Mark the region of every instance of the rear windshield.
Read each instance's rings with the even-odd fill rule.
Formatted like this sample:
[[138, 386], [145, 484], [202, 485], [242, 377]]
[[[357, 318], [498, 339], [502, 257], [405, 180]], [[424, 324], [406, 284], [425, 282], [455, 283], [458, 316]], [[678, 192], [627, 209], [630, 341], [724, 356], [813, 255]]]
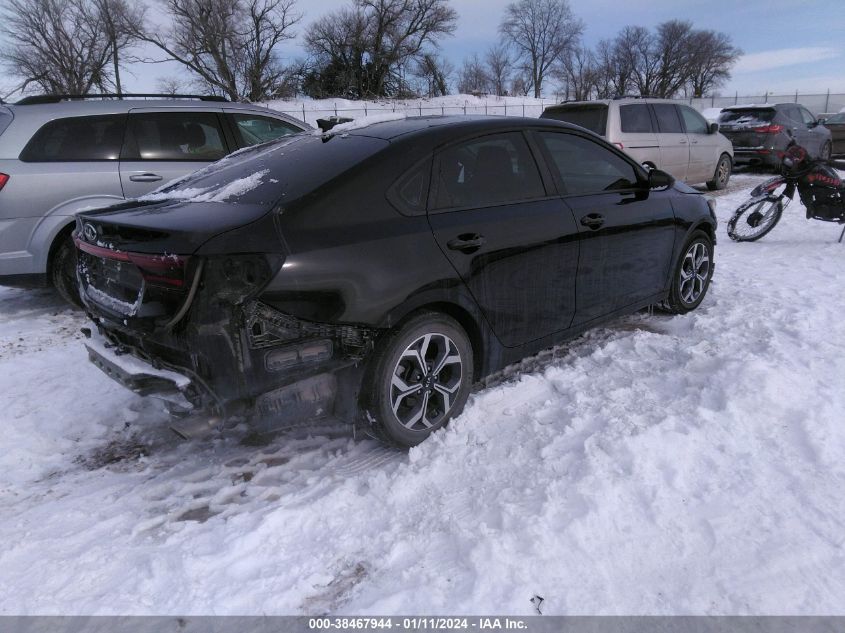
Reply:
[[13, 116], [9, 110], [5, 108], [0, 107], [0, 134], [2, 134], [11, 122], [13, 118]]
[[724, 123], [742, 125], [755, 125], [761, 123], [768, 123], [772, 121], [775, 115], [775, 110], [770, 108], [762, 109], [753, 109], [723, 110], [719, 117], [719, 123]]
[[607, 111], [607, 105], [601, 104], [583, 106], [578, 105], [559, 107], [545, 110], [540, 118], [557, 120], [577, 125], [600, 135], [605, 135], [606, 131]]
[[388, 145], [386, 140], [354, 135], [341, 135], [325, 140], [309, 131], [240, 150], [186, 177], [139, 198], [143, 202], [182, 200], [198, 202], [221, 202], [266, 205], [274, 204], [282, 198], [291, 201], [313, 191]]

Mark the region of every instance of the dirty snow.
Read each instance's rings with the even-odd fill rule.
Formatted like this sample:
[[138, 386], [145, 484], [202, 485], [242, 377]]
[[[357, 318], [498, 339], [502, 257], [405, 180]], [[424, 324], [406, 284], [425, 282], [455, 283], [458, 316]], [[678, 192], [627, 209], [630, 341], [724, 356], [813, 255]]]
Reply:
[[259, 443], [239, 429], [227, 436], [186, 443], [172, 439], [161, 404], [125, 392], [89, 364], [78, 329], [86, 321], [48, 292], [0, 289], [0, 409], [3, 422], [0, 473], [0, 614], [26, 614], [533, 613], [532, 595], [544, 596], [544, 614], [845, 614], [845, 292], [845, 244], [837, 244], [838, 226], [804, 220], [801, 204], [793, 203], [776, 229], [759, 243], [735, 244], [723, 232], [731, 211], [766, 174], [734, 175], [729, 191], [718, 198], [720, 224], [715, 283], [700, 309], [686, 317], [642, 313], [618, 320], [524, 364], [521, 373], [475, 393], [461, 417], [409, 454], [397, 453], [331, 422], [296, 428]]

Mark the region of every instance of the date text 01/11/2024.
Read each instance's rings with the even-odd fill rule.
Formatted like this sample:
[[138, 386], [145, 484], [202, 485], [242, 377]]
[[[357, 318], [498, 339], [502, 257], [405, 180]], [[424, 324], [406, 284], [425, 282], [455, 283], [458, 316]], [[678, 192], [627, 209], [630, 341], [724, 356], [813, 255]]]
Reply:
[[346, 617], [342, 618], [310, 618], [307, 626], [311, 630], [363, 630], [394, 629], [415, 631], [424, 630], [527, 630], [527, 623], [520, 619], [489, 617], [463, 618], [411, 617], [402, 618], [379, 617]]

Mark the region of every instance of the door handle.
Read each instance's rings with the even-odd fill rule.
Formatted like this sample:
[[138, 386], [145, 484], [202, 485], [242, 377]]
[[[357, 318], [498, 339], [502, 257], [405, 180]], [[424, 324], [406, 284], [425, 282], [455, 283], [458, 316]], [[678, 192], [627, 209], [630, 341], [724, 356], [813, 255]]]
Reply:
[[448, 241], [446, 246], [451, 250], [457, 250], [466, 253], [471, 253], [477, 250], [486, 243], [486, 239], [482, 235], [465, 233], [458, 236], [458, 237]]
[[135, 182], [154, 182], [162, 180], [162, 176], [156, 174], [150, 173], [145, 173], [141, 174], [134, 174], [129, 176], [129, 180]]
[[686, 140], [683, 140], [679, 141], [679, 144], [684, 145], [682, 144], [687, 144], [687, 141]]
[[604, 223], [604, 218], [602, 215], [595, 213], [591, 213], [580, 218], [580, 223], [584, 226], [589, 228], [593, 230], [599, 229]]

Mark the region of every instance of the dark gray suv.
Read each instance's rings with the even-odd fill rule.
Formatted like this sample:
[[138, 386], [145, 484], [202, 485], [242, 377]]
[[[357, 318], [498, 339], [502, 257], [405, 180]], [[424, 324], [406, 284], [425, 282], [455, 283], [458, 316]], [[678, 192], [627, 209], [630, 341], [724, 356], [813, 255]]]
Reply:
[[77, 302], [74, 250], [70, 235], [78, 212], [106, 206], [142, 195], [213, 162], [240, 148], [309, 129], [308, 125], [280, 113], [256, 105], [228, 102], [221, 98], [193, 96], [124, 95], [119, 99], [106, 94], [81, 97], [44, 96], [27, 98], [13, 105], [0, 105], [0, 285], [39, 286], [52, 284], [68, 301]]
[[732, 142], [734, 151], [734, 163], [780, 167], [785, 149], [793, 142], [805, 148], [813, 158], [830, 159], [832, 144], [830, 131], [819, 123], [815, 116], [804, 107], [796, 103], [780, 103], [757, 105], [738, 105], [723, 109], [718, 119], [720, 132]]

